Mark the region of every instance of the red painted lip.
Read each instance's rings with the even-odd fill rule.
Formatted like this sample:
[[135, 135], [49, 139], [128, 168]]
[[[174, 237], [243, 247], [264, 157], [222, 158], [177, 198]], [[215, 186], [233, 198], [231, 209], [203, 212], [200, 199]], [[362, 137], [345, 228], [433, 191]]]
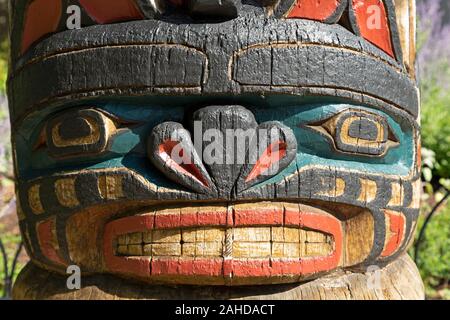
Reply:
[[[230, 284], [233, 279], [258, 278], [277, 278], [290, 277], [294, 282], [316, 273], [330, 271], [338, 267], [342, 256], [343, 234], [341, 222], [333, 216], [327, 213], [311, 212], [293, 208], [259, 208], [255, 203], [255, 209], [246, 209], [232, 207], [232, 210], [207, 211], [188, 213], [148, 214], [126, 217], [109, 222], [105, 227], [104, 238], [104, 255], [106, 267], [109, 272], [149, 281], [157, 280], [165, 276], [164, 281], [171, 282], [166, 276], [181, 277], [179, 283], [195, 284], [200, 278], [213, 279], [214, 284]], [[331, 255], [320, 257], [290, 258], [243, 259], [216, 257], [211, 258], [179, 257], [156, 258], [146, 257], [131, 257], [115, 256], [114, 251], [114, 239], [123, 234], [148, 231], [154, 229], [164, 229], [194, 227], [206, 227], [280, 226], [306, 228], [331, 235], [334, 239], [334, 250]]]

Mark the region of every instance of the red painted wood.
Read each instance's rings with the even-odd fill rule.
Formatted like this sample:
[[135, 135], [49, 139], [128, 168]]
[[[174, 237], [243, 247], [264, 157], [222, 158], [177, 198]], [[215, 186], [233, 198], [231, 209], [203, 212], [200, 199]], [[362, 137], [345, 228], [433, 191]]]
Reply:
[[56, 234], [54, 219], [49, 219], [44, 221], [37, 224], [37, 232], [39, 240], [40, 247], [42, 252], [45, 257], [57, 264], [61, 265], [66, 266], [67, 264], [61, 257], [55, 245], [57, 243], [57, 239], [55, 237], [55, 232]]
[[144, 19], [144, 16], [137, 5], [134, 0], [79, 0], [80, 3], [88, 13], [90, 17], [100, 24], [114, 23], [115, 22], [126, 21]]
[[56, 31], [61, 19], [62, 11], [62, 7], [61, 0], [35, 0], [30, 2], [26, 10], [22, 39], [21, 50], [22, 54], [31, 47], [30, 46], [43, 37]]
[[283, 225], [283, 210], [280, 208], [264, 208], [244, 209], [238, 208], [233, 208], [235, 222], [235, 226], [251, 226], [260, 225], [279, 226]]
[[293, 210], [289, 208], [287, 208], [285, 209], [284, 218], [284, 225], [287, 226], [299, 226], [300, 224], [300, 215], [298, 211], [297, 210]]
[[223, 259], [221, 258], [201, 259], [197, 258], [154, 258], [151, 264], [151, 274], [154, 276], [178, 275], [191, 276], [213, 276], [217, 277], [223, 275]]
[[178, 213], [160, 215], [160, 220], [152, 214], [122, 218], [108, 223], [105, 229], [104, 240], [104, 255], [107, 268], [112, 272], [123, 273], [146, 278], [153, 276], [171, 275], [176, 276], [205, 276], [224, 277], [228, 280], [230, 274], [238, 278], [253, 277], [284, 276], [288, 275], [299, 276], [332, 270], [338, 267], [342, 255], [343, 241], [342, 227], [339, 220], [330, 215], [308, 212], [292, 209], [284, 210], [280, 208], [235, 209], [234, 214], [234, 226], [243, 226], [256, 225], [261, 226], [288, 225], [317, 230], [332, 235], [334, 239], [335, 249], [333, 253], [326, 257], [317, 257], [294, 259], [256, 259], [192, 258], [156, 258], [152, 260], [147, 257], [119, 257], [114, 255], [113, 241], [118, 235], [137, 232], [143, 232], [156, 228], [170, 228], [193, 227], [196, 220], [200, 225], [221, 226], [232, 226], [232, 218], [227, 210], [220, 210], [216, 212], [208, 211], [184, 214]]
[[[357, 24], [360, 30], [361, 36], [381, 49], [391, 56], [394, 57], [389, 24], [385, 6], [381, 0], [352, 0], [352, 6]], [[375, 15], [379, 15], [380, 24], [374, 28], [373, 23]]]
[[167, 214], [162, 215], [160, 214], [155, 216], [155, 225], [154, 227], [158, 229], [164, 229], [173, 228], [181, 225], [181, 217], [179, 213], [177, 214]]
[[127, 274], [139, 277], [146, 278], [150, 276], [150, 259], [146, 259], [141, 257], [119, 257], [114, 255], [114, 250], [113, 246], [114, 240], [118, 235], [136, 232], [141, 232], [144, 230], [149, 230], [153, 228], [154, 224], [154, 215], [147, 215], [145, 216], [135, 216], [119, 219], [107, 224], [105, 228], [103, 239], [103, 250], [105, 262], [110, 271], [123, 274]]
[[198, 182], [204, 186], [208, 187], [209, 185], [207, 181], [203, 176], [199, 169], [192, 163], [193, 159], [188, 157], [190, 156], [185, 154], [183, 148], [178, 156], [183, 160], [186, 156], [186, 163], [179, 163], [173, 160], [171, 156], [175, 147], [181, 142], [168, 140], [160, 144], [158, 152], [160, 157], [164, 160], [166, 165], [172, 168], [180, 173], [185, 176], [188, 176]]
[[388, 220], [389, 230], [385, 230], [391, 235], [388, 238], [381, 256], [385, 257], [389, 256], [393, 254], [398, 250], [401, 245], [403, 241], [405, 229], [405, 218], [403, 214], [396, 212], [392, 212], [388, 210], [385, 210], [385, 218]]
[[286, 142], [282, 141], [277, 141], [279, 142], [273, 143], [265, 149], [261, 156], [257, 161], [255, 165], [246, 179], [245, 182], [249, 182], [257, 178], [266, 172], [274, 165], [282, 160], [286, 155], [286, 150], [287, 146]]
[[300, 18], [321, 21], [323, 21], [330, 17], [336, 10], [340, 4], [341, 0], [295, 0], [296, 2], [292, 7], [288, 13], [286, 17], [289, 18]]

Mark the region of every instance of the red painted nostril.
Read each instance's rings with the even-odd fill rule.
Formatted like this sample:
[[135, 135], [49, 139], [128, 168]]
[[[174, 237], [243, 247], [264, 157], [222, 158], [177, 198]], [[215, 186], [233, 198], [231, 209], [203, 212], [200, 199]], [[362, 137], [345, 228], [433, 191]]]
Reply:
[[191, 156], [186, 153], [179, 141], [165, 140], [159, 147], [159, 155], [168, 167], [184, 176], [188, 176], [195, 180], [196, 180], [204, 186], [209, 188], [209, 183], [203, 176], [199, 169], [195, 165]]
[[285, 141], [278, 141], [268, 146], [257, 161], [255, 165], [250, 173], [247, 177], [245, 181], [247, 183], [255, 179], [269, 171], [272, 167], [278, 163], [286, 156], [287, 152], [287, 145]]

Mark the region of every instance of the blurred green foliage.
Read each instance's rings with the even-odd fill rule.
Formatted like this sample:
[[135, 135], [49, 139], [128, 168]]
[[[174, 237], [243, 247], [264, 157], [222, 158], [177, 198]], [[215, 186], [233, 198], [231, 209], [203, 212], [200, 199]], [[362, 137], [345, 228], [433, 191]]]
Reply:
[[[2, 225], [0, 225], [0, 234], [2, 235], [1, 239], [4, 246], [9, 259], [8, 260], [8, 273], [10, 273], [12, 268], [13, 260], [14, 256], [16, 253], [17, 247], [21, 240], [20, 235], [12, 235], [8, 233], [3, 230], [4, 229]], [[5, 289], [3, 280], [5, 275], [4, 271], [4, 263], [0, 255], [0, 298], [4, 296], [5, 292], [4, 291]], [[13, 281], [15, 280], [24, 265], [21, 261], [17, 261], [13, 277]]]
[[4, 94], [6, 89], [6, 80], [7, 76], [8, 60], [7, 58], [8, 54], [8, 43], [5, 39], [0, 45], [0, 94]]
[[[448, 61], [441, 61], [436, 63], [436, 73], [440, 77], [431, 76], [427, 79], [421, 82], [422, 108], [422, 146], [427, 149], [432, 151], [434, 155], [431, 162], [427, 161], [424, 163], [426, 167], [424, 171], [426, 181], [430, 182], [434, 179], [450, 179], [450, 90], [444, 88], [439, 78], [443, 78], [450, 80], [450, 67]], [[425, 161], [428, 158], [424, 157]]]
[[443, 187], [450, 188], [450, 45], [450, 24], [444, 18], [445, 3], [429, 0], [418, 0], [418, 32], [417, 36], [418, 46], [418, 64], [421, 98], [421, 120], [423, 156], [423, 176], [427, 193], [431, 195], [439, 191]]
[[[418, 225], [418, 230], [422, 228], [425, 218], [430, 212], [433, 206], [439, 201], [450, 188], [450, 45], [450, 26], [443, 17], [442, 4], [433, 0], [419, 0], [418, 5], [419, 20], [418, 45], [418, 60], [422, 109], [421, 114], [422, 149], [422, 170], [425, 189]], [[441, 206], [432, 218], [429, 223], [421, 243], [417, 263], [426, 288], [426, 294], [428, 298], [450, 299], [450, 202]], [[413, 255], [412, 248], [409, 253]], [[417, 238], [419, 233], [415, 233]]]
[[[450, 279], [450, 204], [448, 204], [440, 210], [439, 214], [432, 218], [427, 226], [425, 237], [421, 244], [419, 257], [417, 263], [420, 272], [425, 284], [427, 298], [450, 299], [450, 289], [449, 285]], [[425, 215], [421, 215], [419, 219], [418, 225], [419, 231], [422, 227], [425, 219]], [[422, 209], [423, 213], [428, 213], [431, 209], [428, 205], [424, 204]], [[412, 255], [413, 248], [410, 248], [410, 254]], [[418, 233], [416, 233], [416, 238], [418, 237]]]

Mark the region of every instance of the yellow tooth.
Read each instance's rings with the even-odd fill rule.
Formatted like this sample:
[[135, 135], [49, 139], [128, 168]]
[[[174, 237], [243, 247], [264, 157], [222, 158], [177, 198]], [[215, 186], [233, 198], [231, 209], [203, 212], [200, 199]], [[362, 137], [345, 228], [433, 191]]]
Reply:
[[152, 254], [152, 256], [180, 256], [181, 254], [181, 244], [169, 243], [161, 243], [159, 244], [152, 244], [151, 250]]
[[195, 243], [196, 241], [197, 235], [196, 237], [197, 231], [194, 229], [189, 229], [185, 230], [182, 230], [182, 241], [186, 243]]
[[234, 229], [234, 241], [238, 241], [259, 242], [267, 242], [271, 240], [271, 228], [269, 227], [262, 227], [258, 228], [238, 228]]
[[222, 256], [223, 250], [223, 244], [220, 242], [208, 242], [204, 243], [187, 243], [183, 244], [182, 248], [182, 252], [183, 256]]
[[307, 242], [310, 243], [325, 243], [326, 241], [326, 235], [319, 232], [311, 231], [307, 231]]
[[122, 236], [123, 238], [123, 244], [128, 245], [130, 242], [130, 235], [128, 234], [126, 234]]
[[197, 254], [197, 245], [194, 243], [184, 243], [182, 246], [182, 255], [184, 256], [195, 257]]
[[214, 228], [210, 228], [208, 229], [204, 229], [204, 241], [207, 242], [223, 242], [225, 237], [225, 231], [224, 229]]
[[271, 240], [275, 242], [284, 242], [284, 228], [282, 227], [272, 227], [271, 229], [272, 233], [272, 237]]
[[306, 243], [304, 242], [300, 242], [299, 245], [299, 253], [300, 257], [304, 257], [308, 255], [307, 254]]
[[118, 255], [126, 255], [128, 254], [127, 245], [120, 245], [118, 246], [116, 251]]
[[181, 239], [181, 231], [179, 230], [154, 230], [152, 236], [152, 242], [155, 243], [180, 243]]
[[142, 233], [131, 233], [133, 234], [129, 234], [129, 244], [142, 244]]
[[282, 258], [296, 258], [300, 257], [300, 244], [298, 243], [276, 243], [276, 242], [272, 244], [272, 255], [273, 257]]
[[305, 243], [307, 240], [307, 231], [302, 229], [299, 229], [299, 243]]
[[291, 243], [299, 243], [300, 239], [299, 229], [297, 228], [284, 228], [284, 242]]
[[261, 258], [270, 257], [271, 253], [271, 242], [233, 242], [233, 257], [240, 258], [257, 258], [255, 257]]
[[306, 246], [306, 255], [309, 256], [325, 256], [329, 255], [332, 251], [330, 245], [326, 243], [307, 243]]
[[272, 244], [272, 251], [271, 253], [273, 257], [278, 257], [276, 258], [283, 257], [284, 257], [284, 243], [279, 243], [275, 242], [273, 243]]
[[147, 244], [143, 246], [143, 255], [146, 256], [152, 256], [152, 244]]
[[289, 227], [272, 227], [272, 241], [277, 242], [299, 243], [300, 241], [300, 235], [299, 228]]
[[127, 248], [128, 254], [128, 255], [133, 256], [142, 256], [143, 254], [143, 250], [142, 245], [136, 244], [131, 244], [133, 245], [128, 245], [128, 250]]
[[216, 227], [200, 228], [158, 230], [142, 233], [134, 233], [118, 236], [116, 253], [120, 255], [137, 256], [179, 256], [194, 257], [211, 256], [220, 257], [225, 256], [225, 234], [228, 232], [232, 233], [229, 256], [237, 258], [265, 258], [269, 257], [284, 258], [299, 258], [305, 256], [327, 256], [332, 252], [334, 244], [332, 236], [314, 231], [308, 231], [293, 227], [258, 227], [232, 228], [228, 229]]
[[150, 244], [153, 242], [152, 237], [152, 232], [145, 232], [147, 233], [143, 233], [142, 238], [143, 243]]
[[225, 234], [225, 229], [217, 228], [202, 228], [198, 229], [190, 229], [182, 231], [182, 235], [183, 241], [191, 243], [196, 242], [214, 242], [218, 241], [219, 242], [224, 240]]
[[126, 239], [127, 239], [126, 235], [120, 235], [119, 237], [118, 235], [117, 242], [120, 245], [125, 245], [127, 244]]

